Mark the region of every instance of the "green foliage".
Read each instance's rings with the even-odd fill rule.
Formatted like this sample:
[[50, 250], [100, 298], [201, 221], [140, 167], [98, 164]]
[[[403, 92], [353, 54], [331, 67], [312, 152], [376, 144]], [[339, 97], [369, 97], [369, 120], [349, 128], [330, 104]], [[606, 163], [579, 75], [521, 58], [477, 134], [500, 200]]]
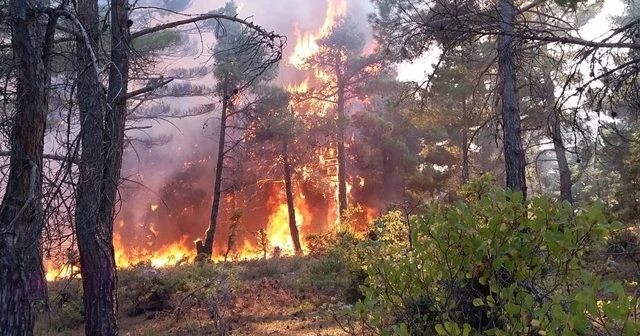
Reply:
[[142, 36], [134, 40], [133, 43], [134, 50], [141, 55], [147, 55], [151, 53], [162, 51], [170, 48], [174, 48], [181, 45], [185, 40], [185, 36], [179, 31], [166, 30]]
[[[77, 279], [72, 279], [67, 282], [59, 282], [50, 288], [51, 293], [54, 297], [52, 304], [55, 306], [53, 314], [51, 315], [51, 328], [57, 331], [62, 332], [75, 329], [84, 323], [84, 310], [81, 281]], [[63, 286], [62, 288], [58, 290], [59, 286]]]
[[63, 305], [63, 306], [58, 314], [52, 319], [51, 324], [52, 328], [57, 331], [63, 331], [75, 329], [83, 323], [84, 323], [84, 306], [81, 300], [75, 300]]
[[249, 262], [250, 266], [245, 268], [240, 275], [241, 279], [252, 280], [259, 280], [263, 278], [272, 278], [281, 275], [282, 271], [279, 264], [277, 260], [271, 259], [264, 262], [259, 263]]
[[[275, 64], [270, 64], [264, 63], [269, 56], [265, 46], [257, 40], [255, 34], [253, 34], [241, 24], [237, 22], [225, 22], [223, 25], [215, 21], [215, 28], [218, 39], [213, 49], [214, 57], [216, 64], [213, 72], [214, 76], [218, 81], [218, 89], [220, 94], [228, 90], [228, 88], [237, 88], [244, 87], [249, 83], [256, 83], [268, 80], [275, 76]], [[217, 12], [233, 17], [238, 15], [238, 8], [234, 1], [226, 3], [224, 8], [218, 10]], [[229, 83], [229, 87], [225, 89], [225, 77]], [[225, 93], [230, 96], [230, 91]]]
[[[365, 259], [363, 264], [368, 274], [367, 286], [363, 287], [366, 298], [356, 305], [355, 313], [384, 334], [406, 335], [410, 334], [443, 335], [578, 335], [593, 334], [594, 327], [612, 334], [635, 335], [640, 328], [640, 322], [629, 317], [638, 307], [637, 297], [628, 296], [620, 283], [605, 281], [586, 270], [585, 253], [603, 248], [611, 230], [621, 226], [606, 220], [601, 203], [578, 207], [575, 211], [568, 203], [558, 204], [546, 197], [537, 197], [523, 204], [521, 194], [489, 188], [492, 180], [490, 176], [470, 184], [462, 193], [468, 201], [451, 205], [433, 205], [411, 219], [409, 224], [404, 223], [398, 213], [386, 214], [376, 226], [377, 240], [362, 244], [360, 253]], [[412, 238], [407, 237], [407, 224]]]

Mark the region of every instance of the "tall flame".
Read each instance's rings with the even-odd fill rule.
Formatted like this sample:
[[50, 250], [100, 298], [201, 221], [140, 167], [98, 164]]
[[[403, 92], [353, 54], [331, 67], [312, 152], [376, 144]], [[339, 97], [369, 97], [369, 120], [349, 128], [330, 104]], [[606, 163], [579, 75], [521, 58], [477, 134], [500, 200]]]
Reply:
[[307, 32], [303, 34], [300, 30], [297, 23], [294, 25], [294, 35], [296, 38], [296, 44], [292, 54], [287, 61], [296, 68], [301, 69], [305, 67], [305, 62], [308, 59], [319, 51], [318, 40], [329, 35], [338, 18], [345, 15], [347, 11], [347, 7], [346, 0], [327, 0], [327, 7], [325, 20], [321, 28], [315, 32]]
[[[288, 205], [286, 202], [286, 196], [284, 188], [277, 188], [272, 191], [269, 199], [266, 205], [273, 211], [269, 217], [266, 233], [269, 238], [269, 242], [272, 247], [278, 247], [286, 253], [293, 254], [294, 248], [289, 223]], [[309, 224], [309, 220], [311, 216], [306, 202], [302, 193], [298, 190], [294, 190], [294, 205], [296, 225], [300, 233], [304, 226]], [[305, 250], [304, 241], [302, 238], [301, 243], [304, 251]]]

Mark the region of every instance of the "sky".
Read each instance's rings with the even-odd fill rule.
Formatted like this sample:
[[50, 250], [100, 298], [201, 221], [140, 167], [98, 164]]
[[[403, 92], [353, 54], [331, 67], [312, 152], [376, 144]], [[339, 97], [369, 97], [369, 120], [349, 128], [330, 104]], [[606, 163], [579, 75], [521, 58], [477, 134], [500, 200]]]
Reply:
[[[605, 0], [602, 10], [580, 30], [580, 35], [583, 39], [592, 40], [600, 38], [607, 34], [610, 28], [609, 18], [615, 16], [623, 14], [625, 9], [625, 4], [619, 0]], [[402, 81], [408, 81], [421, 82], [425, 80], [433, 69], [433, 65], [437, 60], [442, 50], [435, 48], [420, 58], [412, 62], [407, 62], [403, 63], [398, 66], [398, 79]], [[593, 1], [588, 2], [593, 4]]]

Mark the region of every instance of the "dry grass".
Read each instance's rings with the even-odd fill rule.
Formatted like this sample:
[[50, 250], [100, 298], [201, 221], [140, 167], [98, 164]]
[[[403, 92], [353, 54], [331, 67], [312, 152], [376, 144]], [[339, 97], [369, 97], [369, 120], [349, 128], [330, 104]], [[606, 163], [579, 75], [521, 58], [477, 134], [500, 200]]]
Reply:
[[[340, 305], [343, 294], [345, 274], [341, 274], [340, 268], [319, 259], [307, 257], [292, 257], [269, 260], [214, 264], [186, 265], [154, 272], [143, 266], [134, 269], [120, 271], [119, 295], [120, 299], [119, 326], [121, 335], [224, 335], [219, 326], [224, 325], [211, 316], [213, 302], [224, 317], [216, 317], [230, 325], [230, 335], [346, 335], [329, 314], [328, 307], [332, 304]], [[78, 280], [50, 283], [50, 297], [59, 301], [62, 292], [67, 297], [66, 302], [55, 306], [52, 313], [41, 313], [37, 321], [36, 335], [83, 335], [81, 304], [82, 300]], [[140, 298], [148, 297], [148, 293], [160, 287], [171, 292], [170, 302], [173, 310], [154, 312], [132, 317], [128, 313]], [[222, 284], [230, 288], [227, 307], [220, 302]]]

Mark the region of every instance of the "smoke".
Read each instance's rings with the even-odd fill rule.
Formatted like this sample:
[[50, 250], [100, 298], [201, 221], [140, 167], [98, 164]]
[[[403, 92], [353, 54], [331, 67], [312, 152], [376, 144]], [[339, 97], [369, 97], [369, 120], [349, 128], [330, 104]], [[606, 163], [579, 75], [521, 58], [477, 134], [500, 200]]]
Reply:
[[[152, 142], [160, 137], [169, 138], [169, 142], [147, 147], [133, 141], [125, 155], [123, 167], [124, 184], [121, 189], [122, 202], [115, 228], [122, 250], [157, 251], [163, 247], [180, 241], [187, 242], [203, 237], [209, 223], [214, 180], [219, 106], [219, 97], [203, 97], [174, 99], [161, 101], [177, 109], [188, 109], [203, 103], [216, 103], [216, 108], [207, 114], [193, 117], [140, 122], [141, 129], [128, 133], [130, 139], [136, 138]], [[289, 41], [284, 53], [285, 60], [290, 56], [296, 41], [296, 28], [302, 33], [316, 31], [323, 25], [328, 2], [337, 2], [341, 0], [298, 0], [249, 0], [236, 2], [240, 9], [239, 17], [245, 18], [250, 17], [254, 23], [287, 37]], [[266, 203], [274, 201], [273, 187], [257, 190], [243, 216], [240, 247], [248, 243], [254, 246], [253, 232], [266, 227], [271, 212]], [[321, 230], [329, 219], [326, 215], [329, 209], [327, 198], [332, 196], [319, 193], [312, 185], [301, 185], [308, 207], [305, 223], [310, 223], [303, 230], [302, 235]], [[211, 36], [192, 34], [188, 39], [194, 54], [159, 65], [158, 69], [187, 68], [205, 65], [210, 69], [212, 65], [208, 53], [214, 42]], [[365, 18], [372, 8], [368, 0], [346, 0], [347, 15], [358, 24], [367, 37], [367, 45], [371, 44], [370, 29]], [[218, 255], [224, 250], [233, 206], [226, 206], [220, 216], [214, 245]], [[282, 61], [279, 67], [278, 85], [299, 84], [299, 71]], [[194, 0], [187, 13], [204, 13], [223, 7], [226, 1]], [[212, 75], [198, 79], [197, 83], [213, 86], [214, 82]], [[283, 200], [285, 195], [279, 194], [278, 198]]]

